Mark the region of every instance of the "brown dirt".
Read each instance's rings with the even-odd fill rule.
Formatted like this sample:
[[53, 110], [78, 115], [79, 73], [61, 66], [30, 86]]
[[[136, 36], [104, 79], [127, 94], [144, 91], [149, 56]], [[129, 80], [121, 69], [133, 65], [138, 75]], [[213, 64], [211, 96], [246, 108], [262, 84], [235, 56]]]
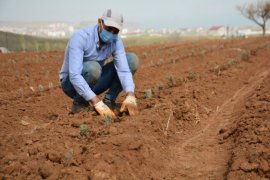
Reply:
[[[135, 76], [136, 88], [136, 95], [138, 99], [140, 114], [133, 117], [123, 115], [113, 122], [106, 123], [94, 112], [89, 111], [74, 115], [69, 114], [71, 100], [63, 94], [59, 86], [58, 75], [63, 59], [63, 52], [34, 53], [0, 54], [0, 81], [1, 85], [0, 92], [0, 178], [5, 179], [270, 179], [270, 125], [269, 121], [270, 99], [269, 91], [270, 87], [270, 77], [269, 73], [270, 63], [270, 37], [232, 40], [208, 40], [143, 46], [128, 48], [127, 51], [133, 51], [138, 54], [141, 61], [141, 67]], [[80, 124], [86, 124], [90, 130], [85, 138], [80, 137]], [[152, 98], [145, 98], [145, 89], [152, 89], [153, 94]], [[118, 101], [123, 101], [123, 93]]]

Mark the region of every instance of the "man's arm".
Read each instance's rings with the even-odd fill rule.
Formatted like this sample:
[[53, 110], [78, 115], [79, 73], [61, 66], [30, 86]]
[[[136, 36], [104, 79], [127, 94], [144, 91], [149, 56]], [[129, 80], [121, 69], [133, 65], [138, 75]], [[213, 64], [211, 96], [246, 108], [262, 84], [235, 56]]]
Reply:
[[121, 39], [118, 39], [116, 44], [116, 48], [113, 54], [114, 58], [114, 62], [117, 73], [121, 84], [125, 93], [127, 93], [127, 95], [133, 95], [134, 97], [134, 91], [135, 87], [132, 75], [126, 58], [126, 55], [123, 43], [122, 43]]
[[116, 49], [113, 55], [114, 55], [115, 67], [120, 81], [124, 91], [125, 91], [127, 95], [125, 100], [123, 102], [120, 109], [120, 112], [123, 112], [128, 111], [129, 115], [136, 115], [138, 112], [136, 100], [134, 93], [135, 86], [133, 80], [132, 74], [129, 67], [126, 57], [126, 55], [122, 41], [119, 39], [116, 46]]
[[83, 65], [83, 61], [84, 47], [85, 41], [82, 33], [80, 32], [76, 32], [71, 38], [69, 44], [69, 75], [70, 81], [74, 87], [77, 93], [81, 96], [86, 100], [89, 101], [93, 98], [96, 102], [96, 97], [95, 93], [91, 90], [89, 86], [81, 74], [82, 73]]
[[69, 75], [70, 81], [74, 87], [77, 93], [81, 96], [87, 101], [88, 101], [94, 105], [96, 111], [102, 116], [108, 115], [112, 117], [113, 118], [115, 118], [115, 114], [101, 101], [99, 99], [93, 91], [92, 91], [87, 83], [81, 74], [82, 73], [83, 65], [83, 59], [84, 49], [85, 39], [83, 36], [84, 34], [80, 32], [76, 32], [72, 37], [70, 40], [69, 45]]

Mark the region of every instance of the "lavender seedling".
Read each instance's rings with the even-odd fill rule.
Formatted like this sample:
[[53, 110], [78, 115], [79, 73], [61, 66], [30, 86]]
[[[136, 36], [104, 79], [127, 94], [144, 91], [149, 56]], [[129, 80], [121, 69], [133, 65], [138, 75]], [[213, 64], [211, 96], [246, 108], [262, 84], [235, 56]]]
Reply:
[[65, 161], [65, 165], [68, 166], [69, 166], [70, 163], [72, 159], [73, 153], [73, 149], [70, 149], [66, 154]]
[[83, 124], [81, 125], [80, 126], [80, 137], [83, 138], [87, 136], [89, 129], [88, 131], [88, 126], [84, 124]]
[[52, 90], [53, 88], [54, 87], [52, 82], [50, 82], [48, 86], [49, 90]]
[[221, 66], [217, 65], [213, 68], [213, 70], [216, 74], [220, 74], [220, 67]]
[[44, 87], [42, 85], [38, 85], [38, 90], [40, 93], [44, 91]]
[[109, 124], [111, 122], [112, 118], [110, 115], [106, 114], [105, 116], [104, 114], [103, 121], [107, 124]]
[[195, 71], [191, 70], [188, 72], [188, 74], [187, 78], [190, 79], [196, 79], [197, 74], [196, 73]]
[[227, 62], [228, 67], [229, 66], [232, 66], [233, 64], [233, 59], [229, 59]]
[[24, 92], [22, 88], [20, 88], [18, 92], [19, 93], [19, 97], [23, 97], [24, 96]]
[[173, 84], [174, 84], [175, 80], [174, 82], [174, 78], [172, 74], [170, 74], [167, 78], [170, 83]]
[[145, 92], [145, 97], [148, 98], [152, 98], [152, 90], [150, 89], [146, 89]]

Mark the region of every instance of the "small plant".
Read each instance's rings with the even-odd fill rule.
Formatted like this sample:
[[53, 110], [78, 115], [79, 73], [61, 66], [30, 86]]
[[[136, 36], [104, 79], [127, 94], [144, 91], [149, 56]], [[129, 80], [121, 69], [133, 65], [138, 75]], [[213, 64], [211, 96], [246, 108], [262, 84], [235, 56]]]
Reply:
[[228, 66], [232, 66], [234, 62], [233, 63], [233, 59], [228, 59], [227, 64]]
[[156, 66], [155, 65], [155, 64], [151, 59], [150, 63], [150, 67]]
[[191, 80], [192, 79], [196, 79], [197, 75], [195, 71], [191, 70], [188, 72], [188, 74], [187, 78]]
[[213, 68], [213, 70], [216, 74], [220, 74], [220, 67], [221, 66], [217, 65]]
[[148, 98], [152, 98], [152, 90], [150, 89], [146, 89], [145, 92], [145, 97]]
[[238, 54], [238, 59], [239, 63], [241, 61], [249, 61], [250, 55], [250, 51], [246, 50], [244, 50]]
[[103, 120], [105, 124], [105, 133], [109, 134], [109, 131], [112, 120], [112, 116], [107, 114], [105, 114], [103, 118]]
[[44, 91], [44, 87], [42, 85], [38, 85], [38, 90], [39, 92], [43, 92]]
[[107, 124], [109, 124], [111, 122], [112, 118], [110, 115], [106, 114], [105, 116], [104, 114], [103, 121]]
[[258, 154], [258, 152], [256, 148], [252, 148], [251, 153], [252, 156], [257, 156]]
[[142, 55], [144, 59], [146, 59], [148, 55], [145, 51]]
[[24, 92], [22, 88], [20, 88], [18, 92], [19, 93], [19, 97], [23, 97], [24, 96]]
[[167, 78], [168, 80], [171, 84], [174, 84], [175, 80], [174, 82], [174, 78], [172, 74], [170, 74], [170, 76], [169, 74]]
[[50, 82], [48, 86], [49, 90], [52, 90], [53, 88], [54, 87], [52, 82]]
[[84, 124], [83, 124], [81, 125], [80, 126], [80, 137], [86, 137], [88, 133], [89, 129], [88, 131], [88, 126]]
[[65, 164], [67, 167], [70, 163], [72, 159], [73, 153], [73, 149], [70, 149], [66, 154], [65, 160]]

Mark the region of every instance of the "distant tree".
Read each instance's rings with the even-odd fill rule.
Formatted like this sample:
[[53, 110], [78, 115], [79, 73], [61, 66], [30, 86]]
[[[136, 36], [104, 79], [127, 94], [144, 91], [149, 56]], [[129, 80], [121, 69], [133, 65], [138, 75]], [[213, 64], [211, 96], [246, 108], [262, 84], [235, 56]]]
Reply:
[[248, 19], [249, 19], [254, 22], [261, 27], [263, 32], [263, 36], [265, 36], [266, 27], [266, 23], [267, 21], [270, 17], [270, 1], [268, 0], [258, 0], [257, 3], [255, 3], [245, 4], [241, 6], [237, 6], [237, 10], [240, 11], [241, 14]]

